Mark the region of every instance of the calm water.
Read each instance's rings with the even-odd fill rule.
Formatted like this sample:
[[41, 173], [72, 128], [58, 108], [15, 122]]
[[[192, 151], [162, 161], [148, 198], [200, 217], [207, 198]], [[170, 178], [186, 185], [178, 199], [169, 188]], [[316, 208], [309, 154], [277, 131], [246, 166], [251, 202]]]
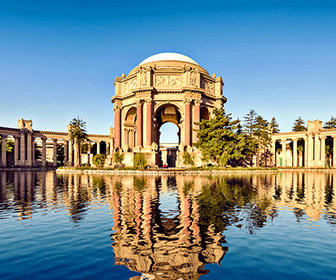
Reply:
[[0, 172], [0, 279], [197, 279], [336, 279], [336, 173], [289, 173], [239, 176], [207, 177], [175, 176], [121, 176], [57, 175], [53, 172], [42, 173], [22, 172]]

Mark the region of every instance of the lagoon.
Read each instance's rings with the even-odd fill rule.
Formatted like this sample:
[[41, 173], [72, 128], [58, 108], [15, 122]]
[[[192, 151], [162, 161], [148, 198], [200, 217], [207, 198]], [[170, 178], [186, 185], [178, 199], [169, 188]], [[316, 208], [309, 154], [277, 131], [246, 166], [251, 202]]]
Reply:
[[54, 171], [42, 172], [0, 172], [0, 279], [214, 279], [334, 279], [336, 258], [336, 172], [285, 172], [246, 174], [242, 173], [218, 176], [159, 175], [153, 176], [74, 174], [58, 174]]

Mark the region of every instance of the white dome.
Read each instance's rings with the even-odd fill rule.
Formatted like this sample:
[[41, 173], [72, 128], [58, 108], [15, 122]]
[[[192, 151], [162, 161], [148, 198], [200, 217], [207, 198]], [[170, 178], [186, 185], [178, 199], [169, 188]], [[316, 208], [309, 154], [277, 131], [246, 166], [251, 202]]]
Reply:
[[180, 61], [192, 63], [198, 65], [198, 63], [197, 63], [192, 59], [191, 58], [181, 54], [169, 52], [165, 52], [167, 53], [161, 53], [153, 55], [147, 58], [141, 62], [138, 66], [147, 63], [157, 61], [171, 60], [174, 61]]

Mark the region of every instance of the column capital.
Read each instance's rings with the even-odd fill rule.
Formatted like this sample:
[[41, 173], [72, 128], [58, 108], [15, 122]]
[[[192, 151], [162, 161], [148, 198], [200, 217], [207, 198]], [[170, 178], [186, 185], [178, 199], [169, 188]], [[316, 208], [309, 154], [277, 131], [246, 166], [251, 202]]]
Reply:
[[114, 113], [115, 112], [122, 109], [122, 106], [117, 104], [115, 104], [113, 108]]
[[200, 99], [195, 99], [194, 102], [195, 105], [200, 105], [202, 102], [202, 100]]
[[150, 97], [146, 97], [148, 98], [144, 98], [143, 100], [146, 104], [151, 103], [152, 103], [152, 98]]
[[184, 104], [190, 104], [192, 102], [192, 98], [188, 97], [185, 97], [183, 100]]
[[322, 140], [326, 139], [327, 136], [325, 135], [320, 135], [320, 139]]

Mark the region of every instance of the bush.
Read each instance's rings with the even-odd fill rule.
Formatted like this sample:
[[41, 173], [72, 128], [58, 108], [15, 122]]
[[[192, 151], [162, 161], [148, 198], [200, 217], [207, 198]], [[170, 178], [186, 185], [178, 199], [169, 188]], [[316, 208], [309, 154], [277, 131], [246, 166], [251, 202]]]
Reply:
[[136, 153], [134, 156], [134, 167], [138, 169], [144, 169], [147, 164], [146, 161], [144, 153]]
[[105, 158], [106, 158], [104, 154], [97, 154], [96, 155], [95, 154], [93, 158], [93, 162], [98, 168], [102, 168], [103, 167], [105, 162]]
[[190, 155], [191, 154], [185, 151], [182, 156], [184, 161], [183, 160], [184, 164], [194, 165], [194, 162], [192, 156]]
[[122, 164], [122, 162], [124, 159], [124, 155], [122, 153], [116, 152], [114, 154], [114, 160], [116, 164]]

